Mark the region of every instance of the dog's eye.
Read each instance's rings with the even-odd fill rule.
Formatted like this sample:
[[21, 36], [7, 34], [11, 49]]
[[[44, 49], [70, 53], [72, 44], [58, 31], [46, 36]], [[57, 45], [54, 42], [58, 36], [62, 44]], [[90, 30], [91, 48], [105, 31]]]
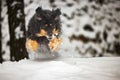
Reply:
[[41, 17], [37, 17], [37, 20], [41, 21], [43, 19]]

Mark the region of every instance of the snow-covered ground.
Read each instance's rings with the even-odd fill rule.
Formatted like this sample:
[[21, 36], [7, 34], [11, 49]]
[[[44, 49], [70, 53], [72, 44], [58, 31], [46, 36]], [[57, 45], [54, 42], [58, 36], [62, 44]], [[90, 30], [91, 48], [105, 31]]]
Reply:
[[120, 57], [112, 57], [108, 58], [105, 57], [101, 58], [66, 58], [60, 59], [46, 60], [32, 61], [28, 60], [24, 60], [17, 62], [8, 62], [10, 61], [5, 62], [2, 64], [0, 64], [0, 80], [120, 80]]

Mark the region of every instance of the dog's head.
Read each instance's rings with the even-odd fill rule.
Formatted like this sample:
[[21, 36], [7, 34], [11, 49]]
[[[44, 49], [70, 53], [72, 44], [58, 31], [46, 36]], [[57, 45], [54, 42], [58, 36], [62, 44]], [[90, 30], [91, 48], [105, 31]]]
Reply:
[[40, 7], [39, 7], [36, 9], [35, 20], [37, 24], [36, 26], [37, 26], [39, 30], [38, 29], [39, 33], [38, 31], [37, 36], [46, 36], [50, 39], [52, 39], [53, 36], [59, 36], [61, 32], [61, 24], [60, 17], [61, 13], [60, 9], [57, 8], [56, 10], [51, 10], [53, 11], [48, 10], [44, 10]]

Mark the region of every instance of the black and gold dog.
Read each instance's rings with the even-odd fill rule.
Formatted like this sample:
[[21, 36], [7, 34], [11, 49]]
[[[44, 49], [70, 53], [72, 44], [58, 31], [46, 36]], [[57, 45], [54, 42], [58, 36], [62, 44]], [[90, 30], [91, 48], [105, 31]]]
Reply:
[[50, 53], [53, 51], [55, 51], [59, 46], [61, 42], [61, 37], [60, 39], [61, 31], [61, 22], [60, 17], [61, 13], [60, 9], [57, 8], [56, 10], [51, 10], [53, 11], [48, 10], [44, 10], [40, 7], [39, 6], [36, 10], [36, 12], [29, 22], [28, 27], [28, 29], [26, 35], [27, 39], [26, 37], [26, 47], [28, 52], [32, 51], [35, 52]]

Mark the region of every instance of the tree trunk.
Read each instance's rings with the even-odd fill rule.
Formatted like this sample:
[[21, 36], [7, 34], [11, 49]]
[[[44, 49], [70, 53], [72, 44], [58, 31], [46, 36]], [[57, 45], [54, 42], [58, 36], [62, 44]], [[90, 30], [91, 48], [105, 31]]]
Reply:
[[0, 1], [0, 62], [1, 64], [3, 60], [2, 57], [2, 37], [1, 24], [1, 2], [2, 4], [1, 0]]
[[8, 12], [8, 18], [9, 28], [10, 42], [9, 41], [10, 49], [10, 57], [11, 61], [15, 60], [17, 61], [24, 58], [28, 58], [28, 56], [25, 46], [25, 40], [26, 42], [25, 33], [26, 33], [25, 26], [25, 21], [24, 8], [24, 4], [23, 0], [7, 0]]

